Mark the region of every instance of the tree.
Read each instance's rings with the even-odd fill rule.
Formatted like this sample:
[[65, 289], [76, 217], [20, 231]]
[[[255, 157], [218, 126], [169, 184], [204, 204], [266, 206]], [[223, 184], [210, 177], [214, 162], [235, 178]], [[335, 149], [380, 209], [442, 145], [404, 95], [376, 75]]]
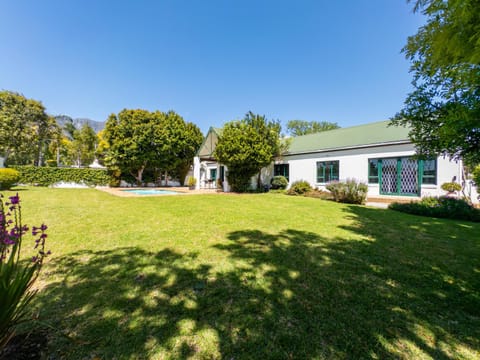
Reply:
[[279, 155], [282, 149], [280, 138], [281, 127], [278, 121], [269, 121], [263, 116], [258, 115], [248, 112], [243, 120], [226, 123], [224, 127], [221, 135], [218, 140], [214, 155], [217, 160], [228, 167], [228, 180], [234, 191], [243, 192], [248, 188], [251, 177], [259, 172], [258, 183], [260, 187], [260, 172], [262, 168], [271, 164], [275, 157]]
[[201, 145], [203, 140], [203, 135], [200, 129], [195, 124], [188, 122], [181, 122], [182, 130], [175, 147], [176, 159], [172, 172], [179, 178], [180, 185], [184, 186], [185, 179], [193, 163], [193, 159]]
[[110, 169], [119, 169], [122, 173], [130, 174], [135, 177], [138, 184], [142, 184], [142, 175], [145, 170], [149, 169], [155, 172], [161, 171], [166, 173], [170, 172], [177, 173], [182, 183], [182, 170], [191, 166], [194, 156], [202, 142], [203, 136], [196, 125], [185, 122], [181, 116], [172, 111], [165, 113], [160, 111], [150, 112], [143, 110], [124, 110], [117, 115], [112, 114], [109, 118], [102, 136], [106, 143], [101, 145], [105, 152], [104, 162]]
[[53, 126], [53, 122], [46, 113], [43, 105], [39, 102], [35, 100], [26, 98], [22, 95], [11, 91], [0, 91], [0, 151], [3, 153], [6, 163], [10, 156], [14, 156], [21, 162], [33, 161], [36, 165], [41, 165], [43, 153], [48, 142], [51, 130]]
[[288, 133], [292, 136], [299, 136], [304, 135], [326, 131], [336, 129], [341, 127], [337, 123], [333, 123], [324, 121], [320, 122], [316, 121], [292, 120], [289, 120], [287, 124], [287, 129]]
[[55, 120], [52, 116], [48, 116], [45, 118], [41, 118], [34, 127], [34, 131], [33, 140], [36, 145], [35, 149], [34, 160], [34, 165], [39, 166], [45, 166], [45, 160], [49, 159], [52, 155], [49, 151], [49, 146], [53, 143], [57, 141], [59, 134], [61, 134], [61, 130]]
[[86, 166], [92, 163], [95, 158], [95, 152], [97, 141], [97, 136], [93, 128], [86, 123], [84, 123], [82, 127], [78, 129], [73, 130], [73, 139], [70, 144], [70, 151], [71, 157], [74, 163], [78, 166]]
[[134, 176], [138, 184], [142, 184], [142, 178], [143, 172], [154, 155], [154, 147], [152, 143], [154, 129], [156, 120], [151, 113], [145, 110], [130, 110], [124, 109], [117, 115], [111, 114], [106, 123], [104, 136], [109, 145], [108, 149], [108, 153], [105, 158], [106, 165], [112, 169], [117, 169], [124, 173]]
[[441, 154], [450, 156], [455, 159], [462, 158], [471, 163], [480, 163], [480, 2], [476, 0], [416, 0], [414, 7], [414, 11], [423, 13], [427, 18], [426, 24], [420, 28], [416, 34], [409, 37], [403, 52], [410, 61], [414, 90], [407, 97], [404, 108], [393, 119], [394, 125], [405, 125], [411, 127], [410, 136], [420, 154], [431, 156]]
[[108, 153], [109, 145], [105, 138], [105, 128], [97, 133], [97, 147], [95, 153], [95, 157], [99, 160], [100, 164], [104, 165], [104, 159], [107, 153]]

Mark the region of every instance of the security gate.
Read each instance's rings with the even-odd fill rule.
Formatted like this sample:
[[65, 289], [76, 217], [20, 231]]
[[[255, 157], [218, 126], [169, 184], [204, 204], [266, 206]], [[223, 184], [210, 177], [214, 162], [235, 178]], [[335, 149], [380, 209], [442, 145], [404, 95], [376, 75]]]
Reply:
[[418, 196], [420, 193], [418, 164], [417, 160], [407, 157], [403, 157], [401, 158], [392, 158], [382, 159], [379, 163], [380, 169], [380, 193], [387, 195], [397, 195]]

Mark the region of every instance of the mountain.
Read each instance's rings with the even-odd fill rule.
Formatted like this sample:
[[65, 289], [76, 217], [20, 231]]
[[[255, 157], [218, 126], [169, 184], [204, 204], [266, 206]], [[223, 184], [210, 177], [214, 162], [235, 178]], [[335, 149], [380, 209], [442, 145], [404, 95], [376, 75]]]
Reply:
[[55, 116], [55, 118], [59, 126], [63, 128], [66, 123], [71, 122], [76, 127], [74, 128], [80, 129], [85, 123], [87, 124], [97, 133], [102, 130], [105, 126], [105, 122], [102, 122], [93, 120], [86, 118], [74, 118], [74, 119], [66, 115], [57, 115], [59, 116]]

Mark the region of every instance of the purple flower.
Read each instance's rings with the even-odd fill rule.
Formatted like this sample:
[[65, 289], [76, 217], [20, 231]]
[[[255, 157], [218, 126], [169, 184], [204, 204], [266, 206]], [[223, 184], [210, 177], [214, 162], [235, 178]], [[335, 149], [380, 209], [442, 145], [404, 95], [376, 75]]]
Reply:
[[48, 230], [46, 229], [48, 228], [47, 225], [43, 224], [42, 224], [40, 228], [42, 231]]
[[14, 196], [9, 197], [10, 201], [10, 202], [12, 205], [16, 205], [20, 203], [20, 199], [19, 198], [18, 193]]
[[15, 244], [15, 241], [10, 238], [6, 237], [4, 240], [4, 244], [7, 245], [11, 245]]

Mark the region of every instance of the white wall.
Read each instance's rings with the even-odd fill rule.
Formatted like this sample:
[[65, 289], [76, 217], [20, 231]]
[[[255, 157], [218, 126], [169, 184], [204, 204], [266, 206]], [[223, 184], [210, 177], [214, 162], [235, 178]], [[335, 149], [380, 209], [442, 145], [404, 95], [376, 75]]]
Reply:
[[409, 144], [395, 145], [381, 147], [334, 151], [329, 152], [289, 156], [284, 156], [283, 163], [289, 163], [289, 184], [299, 180], [306, 180], [313, 186], [323, 189], [325, 184], [316, 183], [316, 161], [330, 161], [339, 160], [339, 170], [340, 180], [344, 180], [351, 178], [364, 182], [368, 182], [368, 158], [374, 158], [404, 156], [412, 156], [415, 152], [413, 146]]
[[[320, 189], [325, 189], [325, 184], [316, 182], [316, 165], [317, 161], [339, 161], [339, 172], [340, 182], [349, 179], [354, 179], [368, 184], [368, 159], [375, 158], [381, 158], [411, 156], [415, 154], [415, 150], [412, 144], [403, 144], [401, 145], [395, 145], [337, 151], [309, 154], [286, 156], [281, 160], [275, 163], [289, 163], [289, 184], [301, 180], [306, 180], [313, 186]], [[461, 183], [462, 179], [462, 164], [458, 161], [451, 161], [447, 158], [439, 157], [437, 160], [437, 185], [422, 185], [421, 192], [421, 196], [435, 196], [446, 195], [445, 191], [441, 190], [440, 185], [445, 182], [451, 182], [455, 176], [457, 182]], [[379, 188], [378, 184], [369, 184], [369, 196], [379, 196]]]

